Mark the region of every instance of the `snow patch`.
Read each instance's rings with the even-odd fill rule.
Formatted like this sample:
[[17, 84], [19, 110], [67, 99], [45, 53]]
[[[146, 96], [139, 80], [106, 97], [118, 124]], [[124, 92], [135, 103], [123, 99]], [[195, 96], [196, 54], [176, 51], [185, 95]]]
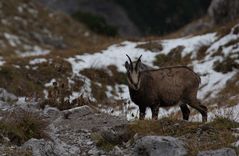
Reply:
[[[239, 103], [236, 105], [231, 107], [227, 107], [217, 108], [209, 112], [208, 113], [208, 121], [211, 121], [217, 117], [224, 117], [228, 118], [237, 122], [239, 122], [239, 111], [238, 113], [239, 107]], [[194, 121], [196, 122], [201, 121], [201, 114], [197, 114], [195, 115], [189, 120]]]
[[124, 62], [128, 60], [127, 59], [126, 54], [128, 54], [132, 59], [136, 59], [141, 55], [143, 55], [142, 60], [143, 62], [152, 66], [153, 66], [153, 62], [157, 53], [156, 53], [149, 51], [145, 51], [144, 49], [136, 48], [137, 44], [137, 43], [126, 41], [121, 44], [125, 46], [111, 45], [108, 49], [103, 51], [99, 53], [91, 54], [78, 55], [74, 57], [66, 59], [72, 64], [73, 70], [73, 72], [77, 74], [78, 73], [82, 70], [88, 68], [103, 68], [110, 65], [115, 65], [120, 72], [125, 72]]
[[199, 47], [203, 44], [204, 45], [209, 45], [214, 42], [217, 38], [216, 37], [216, 33], [208, 33], [210, 34], [196, 36], [192, 37], [190, 36], [182, 38], [175, 39], [165, 40], [162, 41], [163, 48], [163, 52], [164, 54], [168, 54], [171, 50], [179, 46], [183, 46], [185, 47], [182, 53], [182, 55], [183, 57], [190, 53], [195, 53]]
[[56, 79], [52, 79], [50, 82], [45, 84], [45, 87], [48, 87], [53, 86], [53, 83], [56, 82]]
[[17, 51], [16, 53], [21, 57], [26, 57], [35, 56], [46, 55], [50, 53], [50, 50], [46, 50], [39, 48], [41, 47], [35, 46], [34, 45], [33, 50], [25, 51], [26, 52], [21, 52]]
[[42, 63], [47, 62], [47, 59], [43, 58], [36, 58], [32, 60], [28, 63], [31, 65], [41, 64]]
[[5, 62], [1, 56], [0, 59], [0, 66], [2, 66]]

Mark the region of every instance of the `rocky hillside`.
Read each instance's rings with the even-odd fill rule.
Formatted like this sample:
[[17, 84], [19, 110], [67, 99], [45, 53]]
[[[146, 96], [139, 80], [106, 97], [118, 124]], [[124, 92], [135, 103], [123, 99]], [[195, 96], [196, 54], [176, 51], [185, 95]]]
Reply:
[[[239, 24], [236, 20], [215, 28], [208, 32], [184, 37], [138, 40], [130, 41], [122, 39], [104, 37], [92, 32], [83, 24], [62, 13], [50, 11], [39, 3], [29, 0], [11, 0], [7, 1], [0, 1], [0, 14], [1, 18], [0, 39], [0, 155], [58, 155], [83, 155], [119, 155], [137, 155], [141, 156], [148, 155], [191, 155], [203, 156], [220, 154], [234, 156], [238, 155], [239, 117], [239, 82]], [[130, 100], [125, 73], [124, 63], [127, 59], [126, 53], [133, 59], [137, 59], [141, 54], [144, 63], [156, 68], [175, 65], [187, 65], [199, 74], [202, 80], [199, 91], [198, 98], [208, 107], [209, 121], [202, 124], [198, 112], [191, 109], [190, 122], [183, 121], [178, 106], [165, 109], [160, 108], [159, 120], [155, 121], [150, 120], [138, 121], [138, 107]], [[147, 118], [151, 119], [151, 111], [147, 110]]]
[[[147, 0], [149, 1], [141, 0], [93, 0], [89, 1], [85, 0], [70, 0], [66, 1], [58, 0], [39, 0], [44, 4], [55, 10], [59, 10], [67, 13], [71, 15], [77, 19], [89, 25], [91, 25], [91, 29], [99, 33], [102, 33], [110, 36], [115, 35], [119, 35], [125, 37], [130, 37], [150, 35], [156, 35], [169, 33], [174, 31], [195, 19], [206, 14], [206, 11], [211, 1], [212, 0], [194, 0], [182, 2], [177, 1], [173, 0]], [[94, 23], [91, 19], [98, 19]], [[108, 29], [108, 32], [103, 30]], [[95, 27], [100, 26], [97, 28]]]
[[[49, 11], [46, 7], [34, 1], [28, 0], [12, 0], [8, 1], [1, 1], [0, 4], [1, 11], [0, 12], [1, 21], [0, 24], [0, 35], [1, 43], [0, 41], [1, 52], [0, 52], [2, 56], [17, 55], [23, 56], [32, 55], [37, 55], [42, 52], [46, 55], [55, 49], [65, 50], [63, 49], [73, 49], [75, 48], [83, 50], [88, 47], [96, 45], [105, 44], [104, 38], [93, 33], [84, 25], [80, 23], [73, 20], [68, 16], [62, 13]], [[109, 42], [108, 38], [106, 42]]]
[[[124, 36], [139, 36], [140, 33], [137, 26], [136, 26], [128, 16], [124, 9], [119, 5], [113, 1], [105, 0], [90, 0], [92, 1], [84, 0], [74, 0], [62, 1], [42, 0], [39, 2], [41, 2], [47, 6], [55, 10], [58, 10], [66, 13], [75, 17], [79, 20], [87, 23], [90, 24], [89, 21], [91, 17], [97, 18], [99, 23], [104, 23], [105, 27], [103, 28], [102, 26], [102, 29], [106, 29], [108, 28], [115, 29], [116, 32]], [[109, 35], [109, 36], [114, 35], [106, 32], [97, 31], [100, 33], [103, 33]], [[96, 29], [92, 24], [92, 30]], [[94, 24], [98, 25], [97, 23]]]

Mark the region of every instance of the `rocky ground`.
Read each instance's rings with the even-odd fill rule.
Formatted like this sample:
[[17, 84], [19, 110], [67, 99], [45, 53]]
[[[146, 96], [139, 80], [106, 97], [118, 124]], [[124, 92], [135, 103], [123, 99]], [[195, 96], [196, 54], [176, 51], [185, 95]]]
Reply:
[[[125, 118], [113, 116], [98, 111], [92, 107], [86, 105], [62, 111], [52, 107], [45, 107], [45, 109], [39, 109], [38, 104], [20, 101], [18, 101], [10, 106], [1, 100], [1, 111], [0, 116], [3, 117], [8, 113], [12, 113], [21, 110], [34, 112], [34, 114], [39, 114], [47, 124], [44, 130], [46, 136], [39, 138], [32, 138], [21, 144], [17, 145], [14, 140], [10, 135], [6, 136], [4, 130], [1, 136], [0, 153], [2, 155], [15, 155], [52, 156], [113, 156], [111, 155], [120, 156], [159, 156], [177, 156], [192, 155], [192, 148], [188, 147], [187, 137], [194, 137], [194, 132], [197, 136], [198, 142], [201, 140], [210, 139], [209, 135], [214, 136], [214, 134], [219, 133], [217, 129], [218, 124], [196, 124], [178, 120], [176, 122], [166, 119], [159, 120], [154, 127], [148, 128], [146, 124], [150, 125], [152, 121], [145, 121], [141, 123], [127, 121]], [[197, 151], [197, 153], [193, 153], [193, 155], [202, 156], [236, 156], [236, 145], [231, 146], [221, 145], [215, 150], [203, 151]], [[1, 96], [1, 98], [10, 101], [16, 100], [15, 96], [5, 91]], [[163, 129], [166, 129], [165, 136], [157, 134]], [[238, 130], [234, 128], [234, 131], [229, 131], [235, 135], [239, 135]], [[230, 127], [238, 127], [238, 123], [232, 123], [235, 125]], [[0, 127], [3, 128], [3, 123], [0, 121]], [[179, 131], [181, 136], [176, 137]], [[186, 129], [184, 134], [182, 128]], [[180, 129], [177, 133], [175, 129]], [[220, 148], [224, 146], [228, 148]], [[155, 132], [154, 128], [158, 129]], [[194, 130], [193, 126], [196, 126]], [[142, 129], [139, 127], [145, 127]]]

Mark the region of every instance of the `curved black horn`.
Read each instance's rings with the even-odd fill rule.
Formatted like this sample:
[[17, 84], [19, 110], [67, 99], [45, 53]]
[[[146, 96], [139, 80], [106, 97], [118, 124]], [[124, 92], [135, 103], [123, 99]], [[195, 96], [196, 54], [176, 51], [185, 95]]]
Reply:
[[142, 56], [141, 54], [136, 63], [135, 70], [138, 66], [139, 61], [140, 62]]
[[126, 54], [126, 56], [127, 56], [129, 60], [131, 65], [132, 65], [132, 61], [130, 57]]
[[137, 61], [138, 62], [139, 62], [142, 56], [141, 54]]

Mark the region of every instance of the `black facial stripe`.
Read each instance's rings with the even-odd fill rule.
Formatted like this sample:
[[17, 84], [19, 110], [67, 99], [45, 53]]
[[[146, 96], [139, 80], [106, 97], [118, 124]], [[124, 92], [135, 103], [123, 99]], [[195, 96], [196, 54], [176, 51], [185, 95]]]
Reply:
[[131, 83], [133, 84], [133, 81], [131, 76], [130, 75], [129, 73], [128, 76], [128, 77]]

